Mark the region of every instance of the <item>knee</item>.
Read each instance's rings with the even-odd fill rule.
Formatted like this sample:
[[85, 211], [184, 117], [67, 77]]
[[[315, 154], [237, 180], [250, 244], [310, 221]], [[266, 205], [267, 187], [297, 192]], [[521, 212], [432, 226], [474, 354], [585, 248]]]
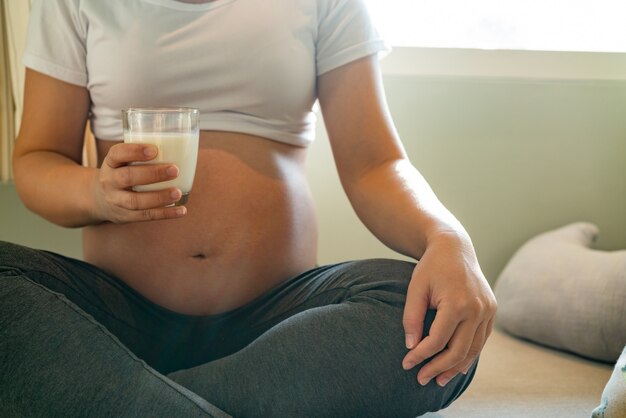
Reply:
[[14, 285], [15, 280], [8, 279], [18, 279], [22, 282], [29, 280], [39, 281], [43, 271], [54, 271], [50, 266], [50, 262], [46, 257], [42, 251], [7, 242], [0, 241], [0, 285], [5, 291], [4, 297], [8, 297], [6, 292], [11, 293], [9, 289]]
[[[389, 326], [386, 332], [403, 336], [402, 325], [403, 312], [406, 301], [408, 287], [416, 264], [398, 260], [384, 259], [374, 259], [370, 260], [363, 260], [346, 263], [341, 267], [345, 274], [340, 285], [347, 290], [345, 301], [369, 305], [375, 312], [375, 316], [379, 318], [386, 318], [395, 326]], [[427, 327], [431, 324], [429, 320]]]
[[434, 412], [448, 407], [462, 395], [472, 382], [477, 366], [477, 362], [475, 362], [466, 375], [462, 374], [459, 374], [455, 377], [443, 387], [439, 387], [434, 381], [428, 384], [435, 384], [437, 392], [436, 403], [431, 411]]
[[37, 271], [46, 270], [51, 264], [50, 258], [45, 251], [39, 250], [8, 242], [0, 241], [0, 273], [8, 271], [18, 271], [23, 273], [29, 271]]
[[0, 241], [0, 268], [5, 267], [13, 267], [17, 265], [19, 260], [25, 260], [32, 256], [30, 253], [32, 250], [26, 247], [8, 242]]
[[[0, 340], [5, 339], [5, 334], [8, 324], [15, 323], [18, 319], [27, 317], [35, 306], [30, 301], [30, 296], [35, 286], [29, 279], [18, 270], [12, 267], [5, 267], [0, 264]], [[3, 346], [2, 341], [0, 341], [0, 346]]]
[[14, 244], [8, 242], [0, 241], [0, 278], [4, 276], [14, 275], [16, 274], [18, 261], [21, 258], [25, 258], [20, 256], [21, 248]]
[[0, 241], [0, 284], [1, 288], [0, 297], [7, 297], [13, 293], [12, 290], [13, 289], [15, 280], [10, 280], [8, 279], [24, 276], [23, 267], [25, 264], [30, 263], [33, 257], [28, 251], [34, 251], [25, 247], [4, 241]]
[[390, 259], [369, 259], [351, 262], [349, 268], [356, 279], [356, 286], [360, 285], [364, 288], [380, 288], [389, 290], [397, 293], [406, 294], [407, 289], [416, 265], [415, 263], [406, 261]]
[[460, 397], [469, 386], [473, 378], [474, 372], [473, 367], [467, 375], [460, 374], [450, 381], [445, 387], [441, 387], [432, 381], [425, 386], [414, 385], [411, 393], [404, 393], [404, 409], [402, 413], [405, 416], [420, 416], [429, 412], [436, 412], [444, 409], [448, 407]]

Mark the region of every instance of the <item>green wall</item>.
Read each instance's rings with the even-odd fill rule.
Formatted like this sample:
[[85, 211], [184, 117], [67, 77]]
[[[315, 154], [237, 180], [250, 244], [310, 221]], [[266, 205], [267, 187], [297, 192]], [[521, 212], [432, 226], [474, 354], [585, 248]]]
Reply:
[[[484, 272], [492, 283], [513, 253], [524, 241], [536, 234], [575, 221], [594, 222], [601, 228], [597, 248], [610, 249], [626, 248], [626, 83], [492, 79], [433, 78], [410, 76], [387, 76], [385, 80], [388, 102], [399, 132], [412, 159], [441, 199], [464, 224], [472, 236]], [[331, 173], [318, 170], [311, 166], [311, 177], [318, 204], [322, 232], [320, 254], [321, 261], [333, 261], [343, 258], [394, 254], [375, 243], [364, 229], [357, 224]], [[314, 156], [319, 159], [330, 158], [327, 145], [323, 139], [314, 145]]]
[[[597, 247], [603, 249], [626, 248], [626, 82], [588, 82], [405, 76], [386, 76], [385, 83], [389, 104], [399, 132], [413, 161], [431, 184], [440, 198], [463, 222], [473, 238], [485, 274], [492, 283], [508, 259], [524, 241], [537, 233], [575, 221], [595, 222], [601, 229]], [[399, 256], [379, 244], [357, 220], [341, 190], [323, 128], [320, 123], [318, 139], [311, 147], [308, 168], [320, 222], [320, 243], [319, 262], [324, 263], [354, 258]], [[19, 203], [13, 185], [0, 186], [0, 239], [58, 251], [73, 256], [80, 256], [80, 232], [53, 226], [31, 214]]]
[[[466, 225], [473, 238], [488, 277], [493, 280], [515, 249], [534, 234], [575, 221], [595, 222], [600, 228], [598, 248], [626, 248], [626, 85], [614, 83], [517, 82], [420, 80], [411, 82], [400, 78], [388, 81], [393, 111], [398, 114], [399, 129], [415, 162], [443, 200]], [[413, 117], [401, 109], [416, 109]]]
[[82, 254], [81, 243], [81, 234], [79, 229], [68, 229], [57, 226], [39, 217], [26, 209], [19, 199], [15, 187], [11, 184], [4, 185], [0, 184], [0, 240], [13, 242], [24, 245], [58, 252], [68, 256], [80, 258]]

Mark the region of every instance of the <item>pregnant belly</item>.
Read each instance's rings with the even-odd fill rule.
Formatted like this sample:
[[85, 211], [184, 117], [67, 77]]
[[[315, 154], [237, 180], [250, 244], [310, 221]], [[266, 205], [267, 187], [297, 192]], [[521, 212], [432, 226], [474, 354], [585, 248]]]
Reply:
[[[249, 302], [279, 283], [314, 266], [316, 262], [317, 232], [312, 201], [304, 173], [304, 150], [248, 135], [202, 132], [196, 176], [187, 205], [188, 213], [182, 219], [134, 223], [119, 225], [106, 223], [84, 229], [84, 254], [85, 260], [113, 273], [148, 299], [170, 310], [191, 315], [205, 315], [228, 311]], [[99, 146], [100, 155], [107, 151]]]

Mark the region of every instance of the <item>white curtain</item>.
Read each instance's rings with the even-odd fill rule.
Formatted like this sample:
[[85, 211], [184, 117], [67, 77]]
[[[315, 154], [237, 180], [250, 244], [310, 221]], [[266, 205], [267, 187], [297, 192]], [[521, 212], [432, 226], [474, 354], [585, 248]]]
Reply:
[[[24, 68], [22, 64], [22, 58], [25, 46], [28, 20], [32, 0], [0, 0], [0, 183], [5, 183], [12, 179], [11, 158], [14, 143], [19, 129], [23, 106]], [[83, 151], [83, 164], [87, 166], [96, 166], [97, 157], [94, 138], [88, 125], [87, 126]]]
[[25, 44], [28, 19], [30, 8], [30, 1], [22, 0], [0, 0], [0, 182], [8, 182], [11, 178], [11, 157], [14, 141], [18, 131], [21, 119], [23, 100], [24, 70], [22, 63], [22, 56]]

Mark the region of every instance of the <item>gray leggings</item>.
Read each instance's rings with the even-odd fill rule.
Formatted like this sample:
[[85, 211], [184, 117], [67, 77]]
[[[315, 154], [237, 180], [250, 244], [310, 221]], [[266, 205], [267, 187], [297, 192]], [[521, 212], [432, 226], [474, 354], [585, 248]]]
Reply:
[[[0, 242], [0, 416], [5, 417], [411, 417], [446, 407], [463, 392], [473, 377], [474, 368], [465, 376], [460, 374], [442, 389], [433, 380], [422, 388], [415, 379], [419, 367], [405, 372], [400, 364], [406, 352], [401, 321], [406, 289], [415, 264], [391, 260], [356, 261], [316, 268], [285, 282], [246, 305], [226, 313], [209, 316], [190, 316], [172, 312], [152, 303], [113, 276], [89, 264], [55, 254]], [[425, 329], [429, 329], [435, 313], [429, 310]]]

